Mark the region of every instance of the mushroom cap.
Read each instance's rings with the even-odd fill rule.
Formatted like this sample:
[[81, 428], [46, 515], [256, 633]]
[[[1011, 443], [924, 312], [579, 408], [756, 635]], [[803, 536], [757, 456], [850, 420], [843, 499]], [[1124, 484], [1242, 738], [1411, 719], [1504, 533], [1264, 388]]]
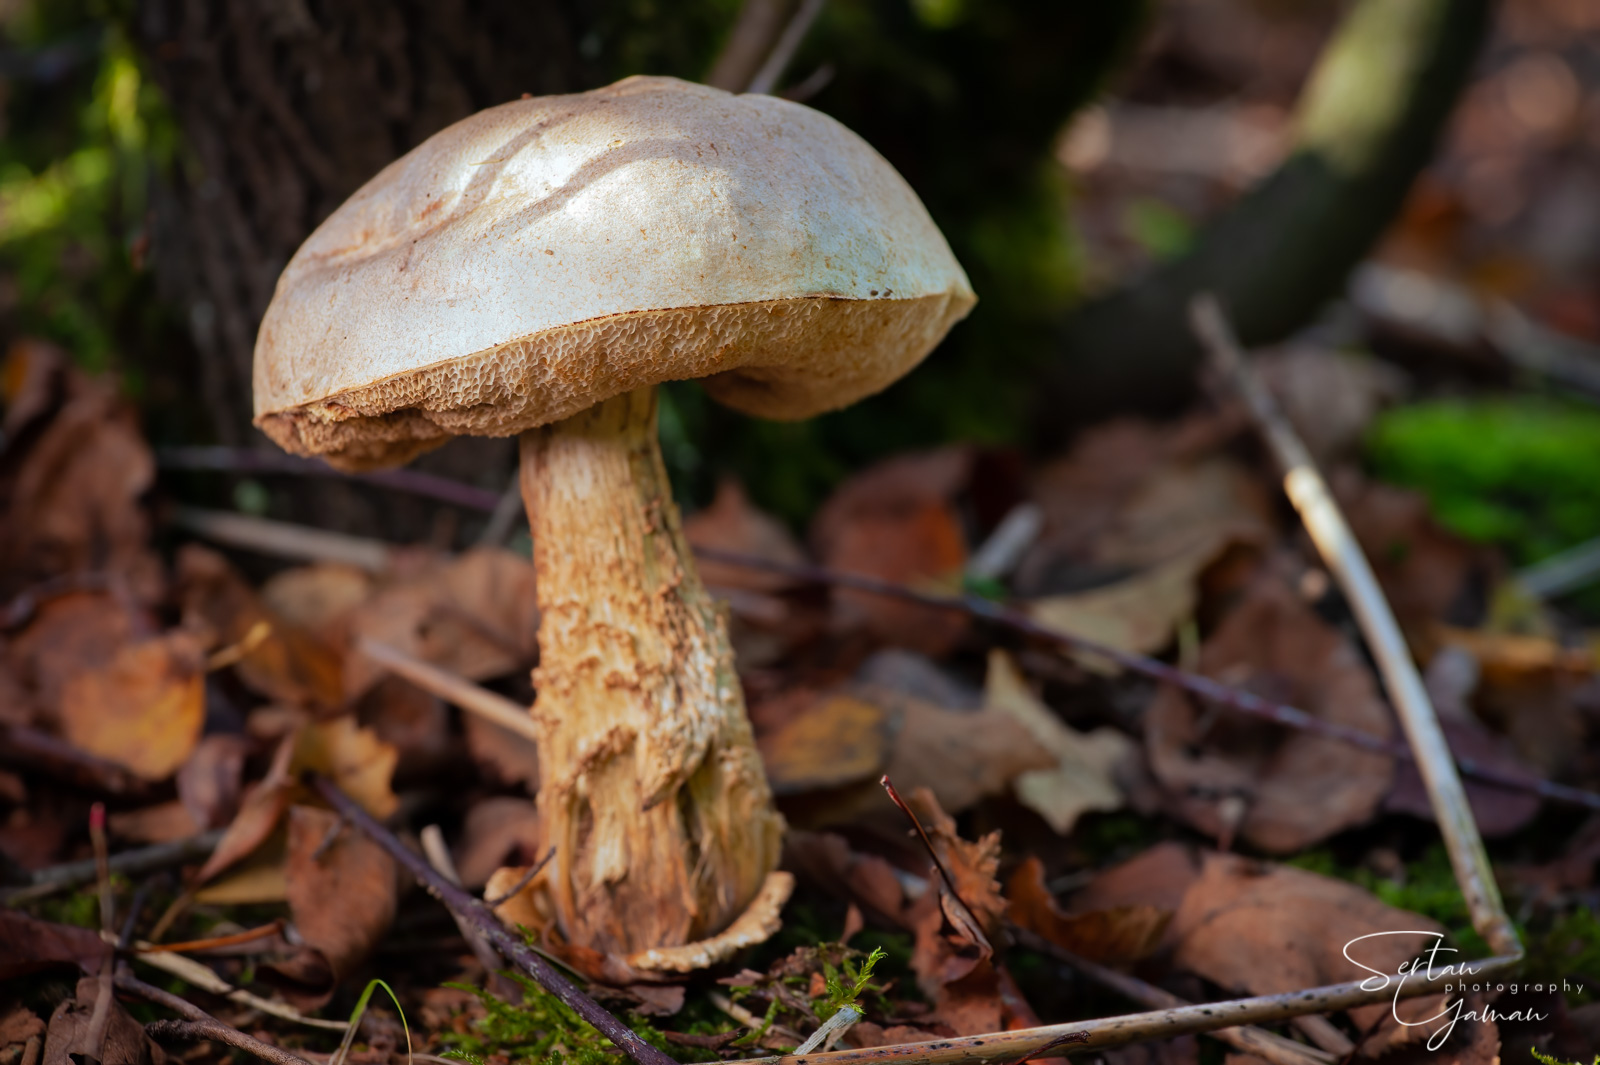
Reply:
[[913, 190], [877, 152], [836, 120], [801, 105], [766, 95], [737, 95], [672, 78], [634, 77], [592, 92], [521, 100], [485, 110], [442, 131], [377, 174], [316, 229], [284, 269], [257, 336], [253, 377], [256, 423], [285, 449], [354, 469], [396, 464], [455, 435], [507, 435], [564, 418], [628, 390], [672, 380], [701, 378], [717, 400], [754, 416], [794, 420], [841, 407], [887, 386], [919, 362], [976, 301], [967, 278]]

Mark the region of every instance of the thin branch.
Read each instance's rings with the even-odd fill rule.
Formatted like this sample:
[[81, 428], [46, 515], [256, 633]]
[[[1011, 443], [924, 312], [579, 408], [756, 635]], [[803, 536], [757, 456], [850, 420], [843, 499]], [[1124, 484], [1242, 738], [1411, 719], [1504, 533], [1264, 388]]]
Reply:
[[671, 1058], [653, 1047], [558, 972], [520, 938], [512, 934], [485, 904], [443, 877], [326, 778], [315, 774], [308, 779], [321, 796], [353, 825], [377, 843], [449, 909], [473, 924], [498, 951], [532, 977], [538, 984], [616, 1044], [637, 1065], [676, 1065]]
[[768, 94], [773, 92], [778, 82], [825, 4], [826, 0], [801, 0], [800, 5], [772, 49], [766, 60], [751, 80], [746, 91], [757, 94]]
[[[1019, 610], [973, 596], [936, 595], [864, 575], [842, 572], [811, 564], [781, 562], [713, 548], [696, 547], [696, 556], [710, 561], [781, 574], [801, 581], [847, 588], [943, 610], [961, 612], [1018, 633], [1065, 648], [1072, 652], [1111, 660], [1123, 668], [1179, 688], [1219, 706], [1297, 730], [1319, 734], [1361, 748], [1408, 761], [1416, 761], [1408, 745], [1315, 717], [1307, 712], [1172, 666], [1156, 659], [1118, 649], [1042, 624]], [[1504, 789], [1535, 794], [1552, 801], [1600, 810], [1600, 794], [1489, 766], [1470, 758], [1456, 757], [1456, 763], [1463, 774]]]
[[1477, 931], [1499, 953], [1518, 954], [1522, 948], [1500, 898], [1497, 885], [1452, 755], [1424, 685], [1392, 611], [1365, 556], [1308, 451], [1267, 390], [1250, 369], [1217, 300], [1203, 293], [1191, 304], [1191, 320], [1195, 333], [1241, 394], [1284, 475], [1284, 488], [1322, 557], [1352, 607], [1405, 732]]
[[499, 494], [455, 480], [405, 468], [365, 473], [351, 473], [335, 469], [323, 461], [299, 457], [275, 451], [213, 446], [158, 447], [156, 454], [158, 465], [167, 469], [223, 471], [228, 472], [319, 476], [361, 482], [425, 497], [466, 509], [494, 511]]
[[[1291, 992], [1195, 1005], [1122, 1016], [931, 1041], [798, 1056], [786, 1054], [747, 1060], [747, 1065], [858, 1065], [890, 1061], [903, 1065], [974, 1065], [1042, 1056], [1060, 1056], [1073, 1050], [1105, 1048], [1253, 1024], [1275, 1023], [1306, 1015], [1336, 1012], [1379, 1002], [1389, 1002], [1438, 992], [1437, 981], [1391, 975]], [[1509, 969], [1520, 962], [1520, 955], [1496, 957], [1452, 966], [1447, 979], [1475, 981]], [[1070, 1046], [1062, 1044], [1061, 1037], [1081, 1032], [1087, 1037]]]
[[[452, 910], [451, 915], [459, 931], [485, 972], [487, 981], [501, 997], [514, 1002], [520, 1000], [520, 989], [500, 972], [501, 966], [500, 959], [482, 933], [464, 917]], [[442, 832], [436, 823], [423, 827], [419, 837], [426, 857], [434, 869], [451, 883], [460, 887], [461, 881]]]
[[421, 689], [528, 740], [537, 743], [539, 739], [537, 727], [527, 707], [462, 678], [458, 675], [369, 637], [361, 637], [356, 644], [356, 650]]
[[174, 509], [170, 516], [172, 524], [218, 543], [271, 555], [304, 561], [340, 563], [379, 573], [388, 568], [393, 549], [383, 542], [233, 512], [182, 506]]
[[[1154, 1009], [1173, 1009], [1193, 1005], [1176, 995], [1132, 976], [1082, 958], [1027, 929], [1011, 923], [1010, 931], [1021, 945], [1036, 952], [1046, 954], [1068, 965], [1084, 976], [1141, 1005]], [[1244, 1053], [1252, 1054], [1272, 1065], [1330, 1065], [1337, 1060], [1333, 1054], [1303, 1045], [1258, 1027], [1242, 1026], [1203, 1033]]]
[[[109, 872], [125, 874], [132, 877], [207, 857], [222, 837], [224, 829], [216, 829], [185, 839], [122, 852], [108, 857]], [[30, 884], [0, 893], [0, 904], [13, 905], [92, 882], [96, 879], [96, 861], [91, 858], [41, 869], [34, 873]]]
[[553, 845], [540, 860], [528, 868], [516, 884], [496, 898], [485, 900], [486, 905], [493, 910], [522, 892], [533, 880], [553, 859], [557, 850]]
[[186, 1019], [182, 1022], [168, 1021], [157, 1022], [146, 1027], [146, 1033], [155, 1038], [165, 1037], [193, 1041], [207, 1040], [225, 1043], [276, 1065], [311, 1065], [303, 1059], [282, 1049], [263, 1042], [218, 1020], [189, 1001], [136, 979], [125, 963], [118, 967], [115, 978], [117, 988], [173, 1011]]
[[796, 4], [795, 0], [744, 0], [728, 37], [705, 79], [706, 84], [732, 92], [744, 92], [781, 35]]
[[[122, 766], [80, 750], [56, 737], [22, 726], [0, 726], [0, 763], [18, 765], [32, 772], [46, 773], [91, 792], [127, 797], [150, 791], [150, 786]], [[76, 883], [87, 883], [94, 878], [92, 862], [88, 862], [88, 872]]]

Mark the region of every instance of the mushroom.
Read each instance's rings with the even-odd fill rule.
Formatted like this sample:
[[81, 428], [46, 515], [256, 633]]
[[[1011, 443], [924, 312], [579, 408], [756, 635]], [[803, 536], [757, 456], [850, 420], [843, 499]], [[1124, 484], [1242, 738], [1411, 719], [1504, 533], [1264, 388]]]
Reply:
[[334, 212], [306, 241], [284, 270], [258, 333], [254, 366], [255, 423], [283, 448], [353, 470], [401, 463], [457, 434], [520, 435], [521, 484], [534, 541], [541, 660], [535, 674], [542, 832], [556, 855], [535, 883], [563, 941], [649, 969], [680, 969], [705, 962], [706, 952], [678, 949], [726, 930], [759, 897], [775, 915], [784, 887], [774, 880], [782, 830], [752, 737], [721, 611], [699, 581], [658, 448], [656, 384], [698, 378], [716, 400], [759, 418], [798, 419], [842, 407], [884, 388], [919, 362], [975, 302], [968, 280], [914, 192], [879, 154], [829, 116], [771, 96], [738, 95], [670, 78], [634, 77], [588, 93], [512, 101], [457, 122], [387, 167]]

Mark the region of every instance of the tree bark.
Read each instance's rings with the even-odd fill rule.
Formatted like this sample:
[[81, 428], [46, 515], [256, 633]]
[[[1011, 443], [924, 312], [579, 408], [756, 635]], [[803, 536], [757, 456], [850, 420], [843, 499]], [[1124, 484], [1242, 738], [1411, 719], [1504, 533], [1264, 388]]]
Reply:
[[156, 196], [152, 261], [164, 297], [185, 313], [203, 365], [200, 387], [219, 440], [238, 446], [251, 438], [251, 366], [256, 329], [282, 268], [314, 226], [378, 170], [434, 132], [479, 109], [527, 94], [582, 90], [594, 80], [576, 50], [585, 17], [577, 0], [141, 0], [133, 30], [184, 134], [185, 163]]

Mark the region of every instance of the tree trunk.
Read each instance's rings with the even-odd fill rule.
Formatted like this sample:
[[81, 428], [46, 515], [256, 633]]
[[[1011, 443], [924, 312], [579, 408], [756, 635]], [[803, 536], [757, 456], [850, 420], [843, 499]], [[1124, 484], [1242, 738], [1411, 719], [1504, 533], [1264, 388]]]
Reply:
[[171, 183], [156, 194], [153, 261], [164, 297], [185, 312], [204, 367], [199, 385], [219, 440], [236, 446], [250, 440], [252, 353], [257, 326], [287, 260], [320, 221], [382, 167], [439, 129], [482, 108], [530, 93], [537, 95], [580, 90], [595, 80], [576, 52], [584, 20], [574, 0], [142, 0], [134, 31], [182, 129], [186, 159]]

